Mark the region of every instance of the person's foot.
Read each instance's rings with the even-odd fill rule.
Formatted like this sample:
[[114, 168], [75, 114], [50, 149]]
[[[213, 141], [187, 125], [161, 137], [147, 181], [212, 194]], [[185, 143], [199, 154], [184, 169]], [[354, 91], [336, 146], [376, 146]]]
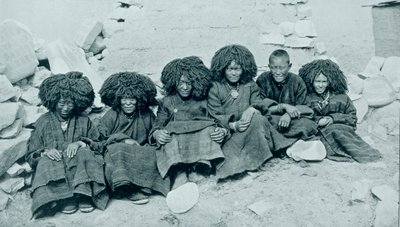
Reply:
[[75, 198], [69, 198], [71, 199], [66, 199], [64, 202], [64, 204], [61, 212], [65, 214], [71, 214], [75, 213], [78, 209], [77, 203]]
[[88, 213], [93, 211], [95, 208], [92, 202], [90, 197], [88, 197], [84, 196], [86, 197], [81, 197], [79, 201], [79, 210], [84, 213]]
[[134, 192], [136, 193], [132, 193], [130, 196], [126, 197], [133, 202], [131, 203], [138, 205], [147, 204], [149, 201], [149, 196], [146, 195], [141, 192]]
[[188, 178], [186, 172], [182, 171], [182, 172], [177, 173], [172, 189], [172, 190], [177, 188], [182, 185], [188, 182]]

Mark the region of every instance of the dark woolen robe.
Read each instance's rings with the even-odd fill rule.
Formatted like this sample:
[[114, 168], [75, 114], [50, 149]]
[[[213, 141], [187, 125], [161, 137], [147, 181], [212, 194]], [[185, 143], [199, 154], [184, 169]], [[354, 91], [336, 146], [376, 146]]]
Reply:
[[268, 120], [268, 108], [276, 102], [267, 99], [261, 100], [256, 83], [252, 81], [244, 85], [240, 85], [238, 90], [239, 96], [235, 99], [230, 95], [231, 89], [226, 83], [214, 82], [209, 94], [208, 101], [209, 110], [211, 115], [227, 128], [229, 128], [229, 123], [240, 120], [242, 113], [250, 106], [260, 110], [261, 114], [254, 114], [250, 125], [244, 132], [234, 132], [231, 137], [221, 146], [225, 156], [225, 161], [221, 167], [217, 170], [217, 177], [220, 179], [249, 170], [254, 170], [261, 166], [265, 161], [272, 157], [271, 150], [275, 150], [285, 148], [294, 142], [284, 137], [274, 129]]
[[[166, 195], [170, 189], [170, 178], [163, 179], [158, 171], [156, 163], [156, 147], [148, 144], [148, 136], [155, 118], [154, 113], [149, 109], [141, 111], [137, 111], [133, 116], [129, 118], [121, 111], [117, 111], [110, 109], [100, 120], [98, 127], [102, 137], [107, 139], [105, 143], [106, 148], [104, 156], [106, 164], [105, 171], [106, 179], [113, 191], [120, 186], [132, 184], [138, 186], [152, 189]], [[126, 139], [132, 139], [137, 141], [140, 145], [127, 144], [121, 141]]]
[[[278, 84], [273, 78], [272, 72], [265, 72], [259, 76], [256, 82], [260, 88], [260, 92], [261, 98], [268, 98], [273, 100], [277, 102], [278, 104], [281, 103], [289, 104], [293, 106], [297, 106], [302, 105], [306, 106], [308, 105], [306, 97], [307, 97], [307, 89], [305, 84], [303, 80], [298, 76], [290, 72], [287, 77], [283, 83]], [[291, 119], [290, 126], [286, 129], [280, 131], [285, 136], [291, 138], [296, 138], [305, 140], [309, 139], [314, 136], [317, 132], [317, 126], [311, 119], [307, 118], [310, 115], [302, 115], [300, 119]], [[271, 122], [277, 130], [279, 121], [282, 114], [273, 114], [272, 117]]]
[[175, 165], [182, 163], [190, 164], [205, 160], [210, 161], [216, 165], [222, 162], [224, 158], [220, 145], [211, 139], [210, 135], [215, 129], [219, 125], [209, 116], [207, 108], [207, 100], [197, 101], [192, 99], [186, 100], [182, 100], [178, 94], [172, 96], [167, 96], [160, 100], [157, 116], [152, 132], [159, 129], [166, 129], [172, 136], [172, 141], [162, 146], [157, 153], [157, 165], [162, 176], [166, 176], [170, 168]]
[[327, 151], [327, 158], [338, 161], [352, 161], [352, 158], [358, 162], [366, 162], [378, 160], [381, 156], [378, 150], [374, 149], [368, 144], [355, 132], [357, 120], [356, 110], [351, 100], [346, 94], [332, 95], [330, 96], [329, 101], [326, 105], [322, 105], [323, 98], [315, 94], [310, 94], [308, 97], [310, 101], [310, 104], [315, 114], [315, 121], [318, 122], [323, 116], [331, 116], [334, 123], [326, 127], [319, 128], [319, 133], [321, 137], [321, 140], [325, 146]]
[[[96, 140], [99, 138], [99, 133], [87, 116], [78, 116], [74, 117], [69, 120], [67, 129], [64, 133], [61, 128], [61, 123], [53, 112], [49, 112], [42, 115], [35, 124], [35, 128], [28, 142], [28, 151], [26, 156], [26, 160], [35, 170], [33, 177], [31, 193], [32, 199], [32, 211], [33, 215], [40, 208], [45, 208], [45, 205], [51, 202], [73, 197], [75, 193], [92, 197], [93, 201], [97, 208], [104, 210], [108, 201], [108, 195], [106, 192], [106, 186], [103, 169], [104, 165], [102, 156], [86, 147], [80, 147], [73, 159], [66, 156], [65, 150], [69, 144], [78, 141], [82, 137], [87, 137]], [[46, 156], [41, 154], [46, 149], [56, 149], [63, 152], [63, 156], [61, 161], [53, 161]]]

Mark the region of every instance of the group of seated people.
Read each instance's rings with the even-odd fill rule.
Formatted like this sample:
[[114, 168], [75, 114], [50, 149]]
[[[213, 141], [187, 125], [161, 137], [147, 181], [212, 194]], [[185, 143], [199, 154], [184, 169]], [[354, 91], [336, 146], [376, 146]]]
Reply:
[[[164, 67], [161, 74], [163, 98], [156, 100], [157, 90], [152, 80], [146, 76], [133, 72], [124, 72], [113, 74], [106, 79], [99, 92], [102, 102], [111, 108], [97, 121], [92, 121], [83, 112], [92, 105], [95, 95], [89, 80], [79, 72], [54, 75], [44, 80], [40, 87], [39, 98], [49, 111], [38, 119], [28, 143], [27, 161], [35, 169], [31, 193], [32, 199], [32, 213], [35, 218], [54, 214], [59, 211], [68, 215], [77, 211], [90, 212], [96, 208], [104, 210], [110, 197], [130, 199], [134, 204], [146, 204], [149, 200], [149, 195], [155, 192], [164, 195], [191, 180], [191, 176], [206, 176], [211, 174], [220, 180], [248, 171], [256, 170], [274, 156], [281, 156], [295, 141], [319, 138], [327, 150], [327, 158], [339, 161], [369, 162], [377, 160], [381, 157], [380, 153], [365, 142], [355, 132], [357, 119], [356, 110], [347, 94], [346, 78], [338, 65], [330, 60], [315, 60], [302, 66], [298, 75], [289, 72], [291, 65], [288, 53], [281, 49], [273, 51], [269, 58], [269, 71], [261, 74], [256, 81], [257, 67], [253, 54], [245, 47], [240, 45], [227, 45], [218, 50], [212, 58], [210, 70], [206, 67], [200, 58], [193, 56], [173, 60]], [[156, 106], [156, 114], [151, 110]]]

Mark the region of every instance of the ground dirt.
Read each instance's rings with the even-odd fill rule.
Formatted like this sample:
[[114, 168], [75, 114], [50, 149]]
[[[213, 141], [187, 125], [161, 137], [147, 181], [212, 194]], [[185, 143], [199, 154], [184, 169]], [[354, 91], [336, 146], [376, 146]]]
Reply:
[[[244, 174], [236, 178], [217, 183], [213, 176], [198, 182], [200, 194], [199, 202], [189, 211], [183, 214], [174, 214], [168, 209], [164, 197], [157, 195], [151, 197], [150, 203], [143, 205], [135, 205], [126, 200], [111, 200], [105, 211], [96, 210], [88, 215], [78, 212], [72, 215], [58, 213], [54, 216], [30, 221], [30, 206], [31, 202], [28, 189], [18, 192], [5, 211], [0, 212], [0, 226], [60, 226], [199, 226], [213, 226], [217, 227], [234, 226], [372, 226], [374, 222], [377, 199], [370, 192], [363, 202], [351, 201], [351, 193], [354, 183], [358, 181], [366, 182], [371, 187], [386, 184], [398, 191], [399, 151], [399, 136], [389, 136], [385, 141], [370, 135], [375, 145], [381, 152], [384, 157], [381, 161], [367, 164], [334, 162], [326, 159], [320, 162], [308, 162], [309, 166], [303, 167], [298, 163], [287, 157], [283, 159], [275, 158], [268, 161], [257, 171]], [[266, 206], [265, 212], [259, 215], [250, 210], [247, 206], [262, 200]], [[367, 121], [359, 125], [358, 133], [362, 136], [367, 136]]]

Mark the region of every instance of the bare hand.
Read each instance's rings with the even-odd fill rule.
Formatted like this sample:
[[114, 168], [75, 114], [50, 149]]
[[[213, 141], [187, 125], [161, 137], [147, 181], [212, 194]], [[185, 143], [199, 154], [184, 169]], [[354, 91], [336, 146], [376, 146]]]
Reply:
[[300, 118], [301, 114], [301, 113], [298, 109], [297, 107], [289, 105], [290, 104], [286, 104], [285, 107], [286, 113], [289, 114], [290, 117], [293, 118]]
[[285, 114], [281, 116], [278, 124], [278, 128], [281, 130], [282, 130], [289, 127], [291, 121], [291, 117], [290, 116], [288, 113], [285, 113]]
[[130, 139], [125, 139], [123, 142], [127, 144], [134, 145], [140, 145], [136, 140]]
[[329, 116], [321, 118], [318, 122], [318, 126], [322, 127], [326, 127], [333, 123], [333, 118]]
[[247, 129], [250, 125], [251, 121], [247, 122], [244, 121], [240, 120], [232, 123], [230, 123], [231, 128], [235, 131], [243, 132], [243, 131], [247, 130]]
[[167, 130], [163, 129], [159, 129], [161, 130], [156, 130], [153, 135], [153, 136], [157, 142], [158, 144], [163, 145], [170, 142], [172, 139], [172, 137]]
[[240, 120], [244, 122], [250, 122], [252, 118], [255, 113], [260, 112], [253, 107], [250, 107], [248, 108], [243, 112]]
[[79, 141], [77, 142], [76, 142], [69, 144], [66, 150], [67, 157], [71, 158], [75, 156], [78, 150], [82, 145], [83, 142]]
[[227, 133], [227, 130], [223, 128], [218, 127], [216, 128], [215, 128], [214, 132], [211, 133], [210, 136], [212, 140], [218, 143], [222, 143]]
[[44, 153], [43, 154], [47, 156], [49, 159], [57, 161], [61, 161], [62, 159], [62, 153], [59, 151], [55, 149], [46, 149]]

